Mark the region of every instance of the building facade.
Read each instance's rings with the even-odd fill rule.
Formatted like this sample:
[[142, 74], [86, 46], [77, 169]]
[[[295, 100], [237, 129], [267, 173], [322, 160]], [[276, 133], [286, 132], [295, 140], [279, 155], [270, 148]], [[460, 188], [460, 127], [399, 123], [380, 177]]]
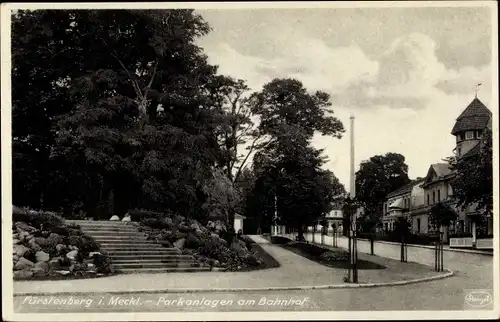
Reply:
[[[479, 215], [473, 204], [464, 210], [457, 208], [453, 198], [453, 189], [451, 184], [454, 174], [448, 163], [436, 163], [429, 166], [426, 177], [401, 188], [389, 194], [384, 204], [382, 224], [384, 229], [391, 230], [397, 217], [403, 216], [411, 221], [412, 232], [416, 234], [430, 234], [436, 232], [429, 219], [432, 207], [440, 202], [452, 207], [458, 215], [457, 220], [444, 229], [444, 238], [448, 241], [448, 234], [471, 234], [471, 244], [476, 244], [476, 237], [477, 229], [474, 217]], [[456, 144], [453, 150], [456, 158], [463, 158], [470, 157], [480, 152], [480, 144], [483, 133], [486, 128], [491, 129], [492, 115], [486, 106], [476, 97], [459, 116], [451, 132], [456, 138]], [[487, 234], [492, 234], [493, 228], [493, 219], [489, 217], [487, 227]]]

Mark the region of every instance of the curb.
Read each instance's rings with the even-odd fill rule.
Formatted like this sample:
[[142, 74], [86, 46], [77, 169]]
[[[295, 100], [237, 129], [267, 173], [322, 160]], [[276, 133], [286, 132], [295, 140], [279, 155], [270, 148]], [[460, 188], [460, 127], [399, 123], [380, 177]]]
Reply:
[[251, 288], [218, 288], [204, 289], [200, 288], [182, 289], [150, 290], [111, 291], [97, 292], [66, 292], [42, 293], [24, 292], [14, 293], [13, 296], [46, 296], [69, 295], [105, 293], [106, 294], [139, 294], [178, 293], [196, 293], [219, 292], [241, 292], [264, 291], [297, 290], [331, 289], [367, 288], [382, 287], [406, 285], [419, 283], [443, 279], [453, 276], [454, 272], [450, 270], [446, 269], [446, 273], [440, 275], [417, 279], [402, 281], [383, 283], [350, 284], [339, 284], [327, 285], [309, 286], [273, 287]]

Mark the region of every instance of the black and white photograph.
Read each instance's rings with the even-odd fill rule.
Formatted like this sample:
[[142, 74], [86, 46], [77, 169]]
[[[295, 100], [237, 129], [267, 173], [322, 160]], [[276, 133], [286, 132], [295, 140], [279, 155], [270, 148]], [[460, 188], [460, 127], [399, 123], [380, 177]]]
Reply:
[[8, 321], [299, 320], [500, 318], [498, 244], [498, 22], [496, 1], [282, 2], [70, 3], [9, 3], [1, 6], [2, 78], [1, 86], [2, 172], [2, 267], [3, 318]]

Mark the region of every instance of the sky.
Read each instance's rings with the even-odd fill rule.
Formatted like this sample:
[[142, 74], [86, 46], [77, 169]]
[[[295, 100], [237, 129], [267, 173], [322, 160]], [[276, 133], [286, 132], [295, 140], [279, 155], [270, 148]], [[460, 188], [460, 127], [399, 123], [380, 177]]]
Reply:
[[424, 177], [430, 165], [452, 155], [456, 139], [450, 133], [456, 119], [474, 97], [477, 83], [481, 83], [478, 94], [479, 99], [489, 107], [492, 99], [492, 38], [491, 9], [487, 7], [442, 8], [353, 8], [197, 10], [210, 25], [213, 32], [197, 41], [205, 51], [211, 64], [218, 65], [220, 73], [246, 80], [251, 89], [257, 91], [266, 83], [275, 78], [294, 78], [300, 80], [310, 92], [321, 90], [330, 94], [334, 115], [342, 121], [346, 130], [342, 140], [318, 135], [312, 140], [315, 147], [324, 149], [329, 159], [324, 168], [331, 170], [348, 189], [349, 185], [349, 116], [355, 116], [355, 162], [356, 166], [373, 156], [393, 152], [403, 154], [409, 167], [409, 178]]

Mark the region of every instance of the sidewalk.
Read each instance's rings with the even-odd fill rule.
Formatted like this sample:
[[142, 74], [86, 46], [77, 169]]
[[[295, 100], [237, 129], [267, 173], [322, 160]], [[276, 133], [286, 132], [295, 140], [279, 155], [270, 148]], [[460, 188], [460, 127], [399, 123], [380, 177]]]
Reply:
[[[186, 273], [126, 274], [90, 279], [48, 281], [14, 281], [14, 294], [18, 295], [37, 294], [85, 293], [174, 292], [221, 291], [244, 289], [269, 289], [312, 288], [316, 286], [337, 285], [345, 287], [343, 280], [347, 273], [345, 269], [330, 268], [316, 263], [275, 245], [269, 244], [257, 239], [258, 243], [262, 242], [261, 247], [278, 261], [281, 267], [247, 272], [208, 272]], [[387, 267], [386, 269], [359, 271], [359, 284], [376, 283], [391, 283], [438, 276], [443, 276], [443, 273], [436, 273], [430, 267], [414, 263], [401, 263], [395, 260], [374, 256], [360, 255], [360, 259], [364, 259], [379, 263]]]

